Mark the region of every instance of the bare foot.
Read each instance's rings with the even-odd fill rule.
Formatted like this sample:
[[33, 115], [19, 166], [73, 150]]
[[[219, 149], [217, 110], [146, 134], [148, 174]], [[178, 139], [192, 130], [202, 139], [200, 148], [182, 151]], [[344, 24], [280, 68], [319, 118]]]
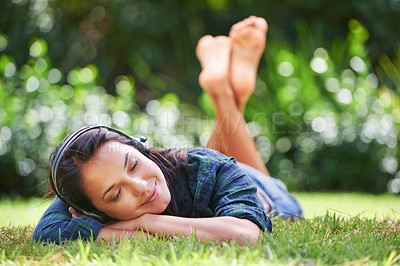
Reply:
[[229, 82], [229, 69], [231, 50], [231, 38], [224, 36], [213, 37], [208, 34], [200, 39], [196, 48], [196, 54], [202, 67], [202, 71], [199, 77], [199, 82], [201, 86], [210, 96], [225, 95], [233, 94]]
[[232, 40], [231, 72], [230, 80], [236, 99], [239, 109], [243, 112], [246, 104], [255, 87], [257, 71], [260, 59], [265, 47], [266, 37], [266, 33], [268, 29], [268, 25], [264, 18], [254, 17], [256, 16], [250, 16], [250, 17], [232, 26], [229, 35]]

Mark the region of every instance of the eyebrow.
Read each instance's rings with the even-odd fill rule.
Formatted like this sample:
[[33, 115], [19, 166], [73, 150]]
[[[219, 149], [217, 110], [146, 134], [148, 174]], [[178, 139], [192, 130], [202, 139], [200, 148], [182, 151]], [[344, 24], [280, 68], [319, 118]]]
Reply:
[[126, 168], [128, 159], [129, 152], [127, 152], [125, 156], [124, 170]]

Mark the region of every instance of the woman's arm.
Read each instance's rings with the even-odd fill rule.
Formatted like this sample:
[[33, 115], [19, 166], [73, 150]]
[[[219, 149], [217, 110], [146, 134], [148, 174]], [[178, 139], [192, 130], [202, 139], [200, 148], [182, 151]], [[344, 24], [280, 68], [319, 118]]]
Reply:
[[260, 235], [260, 228], [254, 223], [246, 219], [241, 219], [234, 217], [227, 216], [203, 218], [191, 218], [163, 215], [145, 214], [135, 219], [126, 221], [120, 221], [106, 226], [106, 229], [115, 229], [133, 231], [137, 229], [141, 229], [151, 234], [161, 234], [171, 236], [177, 236], [181, 235], [188, 237], [195, 233], [198, 239], [207, 240], [227, 241], [232, 240], [237, 241], [240, 245], [244, 245], [247, 241], [253, 245], [254, 245]]
[[87, 240], [93, 238], [95, 240], [103, 226], [103, 224], [88, 216], [77, 217], [76, 219], [72, 219], [72, 215], [68, 210], [69, 205], [57, 197], [56, 197], [41, 218], [37, 225], [33, 234], [33, 240], [45, 242], [48, 241], [59, 243], [68, 240], [73, 240], [79, 238]]
[[[135, 219], [115, 222], [107, 225], [101, 229], [95, 241], [99, 241], [110, 240], [114, 238], [117, 242], [123, 239], [130, 237], [141, 239], [147, 239], [148, 233], [153, 234], [159, 234], [171, 236], [178, 235], [182, 235], [188, 237], [195, 233], [197, 237], [202, 240], [215, 240], [220, 241], [235, 240], [241, 245], [245, 245], [245, 240], [254, 245], [260, 235], [260, 229], [256, 224], [246, 219], [241, 219], [234, 217], [227, 216], [204, 218], [189, 218], [163, 215], [145, 214]], [[69, 211], [74, 219], [82, 215], [70, 207]]]
[[[144, 230], [135, 229], [131, 230], [127, 229], [119, 229], [103, 227], [99, 232], [96, 238], [95, 237], [95, 242], [102, 241], [107, 241], [112, 242], [110, 241], [114, 240], [118, 243], [120, 240], [128, 238], [143, 239], [147, 239], [148, 235]], [[69, 207], [68, 210], [72, 216], [73, 219], [78, 218], [83, 216], [82, 214], [76, 211], [73, 207]]]

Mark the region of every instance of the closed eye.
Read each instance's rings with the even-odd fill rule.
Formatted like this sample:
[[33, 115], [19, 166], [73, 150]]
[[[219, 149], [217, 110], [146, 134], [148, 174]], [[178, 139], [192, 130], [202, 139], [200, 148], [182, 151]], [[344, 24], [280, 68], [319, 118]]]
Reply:
[[112, 201], [114, 202], [117, 201], [121, 194], [121, 187], [118, 191], [117, 195], [115, 197]]
[[136, 159], [133, 165], [129, 171], [132, 172], [133, 172], [136, 167], [139, 163], [139, 159]]

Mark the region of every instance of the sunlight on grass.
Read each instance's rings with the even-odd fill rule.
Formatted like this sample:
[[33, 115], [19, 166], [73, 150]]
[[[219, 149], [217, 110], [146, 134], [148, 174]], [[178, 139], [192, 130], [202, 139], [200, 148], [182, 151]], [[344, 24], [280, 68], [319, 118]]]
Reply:
[[[324, 216], [328, 211], [332, 213], [335, 212], [344, 216], [348, 215], [353, 216], [360, 215], [360, 217], [373, 218], [400, 218], [400, 197], [393, 194], [387, 194], [377, 195], [357, 193], [319, 193], [298, 192], [293, 193], [303, 207], [306, 218], [312, 218], [318, 216]], [[36, 198], [28, 200], [16, 200], [12, 201], [8, 199], [0, 200], [0, 226], [19, 225], [36, 225], [42, 215], [51, 202], [51, 200], [44, 200]]]
[[317, 193], [299, 192], [297, 193], [293, 193], [300, 203], [304, 210], [305, 217], [312, 218], [316, 216], [321, 216], [325, 215], [327, 211], [331, 212], [336, 212], [344, 216], [348, 215], [353, 216], [361, 215], [359, 217], [374, 218], [400, 218], [400, 197], [393, 194], [386, 194], [378, 195], [358, 193]]
[[33, 231], [33, 226], [16, 226], [0, 227], [0, 265], [30, 265], [34, 264], [45, 265], [181, 265], [339, 265], [398, 265], [400, 260], [399, 220], [369, 219], [348, 218], [340, 215], [333, 214], [309, 219], [292, 220], [273, 218], [274, 229], [272, 233], [265, 232], [262, 238], [253, 246], [246, 245], [240, 249], [237, 242], [223, 243], [212, 241], [205, 243], [193, 236], [188, 238], [182, 236], [168, 237], [157, 235], [149, 238], [145, 241], [137, 238], [129, 238], [118, 242], [98, 242], [78, 240], [67, 241], [60, 245], [53, 243], [45, 244], [32, 242], [31, 236]]
[[[32, 234], [36, 223], [50, 202], [37, 199], [23, 201], [0, 200], [0, 265], [63, 264], [85, 265], [89, 264], [110, 265], [190, 265], [288, 265], [328, 265], [339, 264], [350, 265], [354, 264], [389, 265], [397, 264], [400, 260], [399, 237], [400, 197], [390, 194], [374, 195], [355, 193], [302, 193], [294, 193], [304, 207], [306, 219], [289, 220], [276, 217], [272, 218], [273, 226], [273, 233], [265, 232], [262, 238], [253, 247], [245, 246], [240, 249], [236, 241], [230, 244], [213, 242], [205, 243], [194, 237], [187, 238], [178, 236], [170, 238], [157, 235], [145, 241], [135, 238], [129, 238], [119, 242], [100, 242], [66, 241], [63, 245], [36, 243], [32, 243]], [[362, 219], [351, 217], [361, 213]], [[381, 219], [384, 217], [390, 217], [396, 219]], [[331, 213], [326, 215], [327, 210]]]
[[40, 218], [51, 202], [51, 200], [45, 200], [38, 198], [27, 200], [16, 200], [12, 201], [8, 199], [0, 199], [0, 213], [3, 215], [0, 215], [0, 226], [19, 225], [36, 225]]

